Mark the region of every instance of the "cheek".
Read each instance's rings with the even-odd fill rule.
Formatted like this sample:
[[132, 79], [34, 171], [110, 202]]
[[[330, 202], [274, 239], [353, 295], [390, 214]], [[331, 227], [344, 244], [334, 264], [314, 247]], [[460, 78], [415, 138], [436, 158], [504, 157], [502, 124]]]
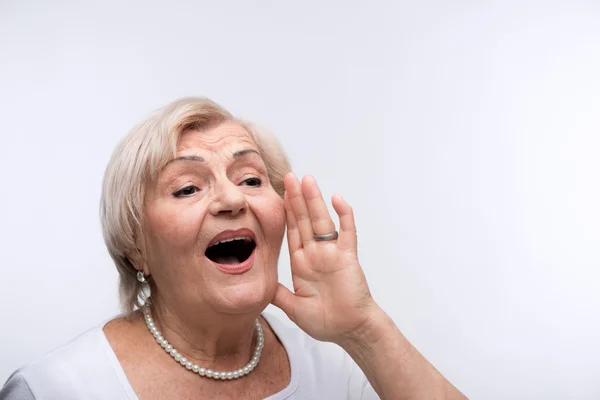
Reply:
[[168, 248], [169, 250], [189, 247], [190, 243], [195, 243], [198, 229], [199, 221], [202, 217], [203, 213], [199, 212], [201, 208], [198, 205], [186, 208], [164, 207], [157, 207], [147, 210], [147, 225], [148, 229], [147, 236], [153, 245], [159, 248], [164, 247]]
[[274, 191], [272, 195], [261, 199], [255, 198], [252, 199], [252, 209], [260, 224], [266, 239], [271, 248], [275, 247], [277, 252], [279, 251], [285, 229], [285, 211], [283, 201]]
[[272, 209], [273, 219], [273, 227], [272, 234], [278, 241], [277, 245], [280, 246], [282, 241], [285, 229], [285, 211], [284, 206], [282, 201], [281, 204], [277, 204], [276, 208]]

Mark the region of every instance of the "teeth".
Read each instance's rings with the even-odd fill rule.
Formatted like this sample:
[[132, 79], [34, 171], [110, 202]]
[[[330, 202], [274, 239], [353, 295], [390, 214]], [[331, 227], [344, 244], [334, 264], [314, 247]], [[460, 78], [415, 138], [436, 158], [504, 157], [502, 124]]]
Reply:
[[251, 241], [253, 240], [249, 237], [245, 236], [242, 236], [238, 237], [227, 239], [222, 240], [215, 243], [211, 246], [211, 247], [218, 244], [230, 242], [237, 240]]

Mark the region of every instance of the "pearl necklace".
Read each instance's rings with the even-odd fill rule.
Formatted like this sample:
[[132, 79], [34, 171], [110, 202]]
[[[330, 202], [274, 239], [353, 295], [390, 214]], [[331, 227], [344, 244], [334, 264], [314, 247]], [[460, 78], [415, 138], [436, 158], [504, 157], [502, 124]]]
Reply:
[[182, 355], [165, 339], [157, 328], [153, 320], [150, 309], [150, 304], [148, 301], [144, 307], [145, 322], [148, 328], [155, 338], [157, 343], [177, 362], [187, 369], [201, 376], [218, 380], [228, 380], [241, 378], [254, 370], [259, 361], [264, 344], [264, 339], [262, 327], [258, 319], [255, 320], [255, 326], [257, 334], [257, 344], [251, 360], [247, 365], [237, 370], [228, 372], [220, 372], [209, 369], [202, 368], [190, 361]]

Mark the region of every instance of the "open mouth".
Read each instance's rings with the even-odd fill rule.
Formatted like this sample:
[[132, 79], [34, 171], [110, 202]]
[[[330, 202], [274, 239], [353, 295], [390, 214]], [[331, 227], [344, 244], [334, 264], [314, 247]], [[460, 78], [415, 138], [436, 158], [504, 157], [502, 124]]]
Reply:
[[205, 253], [206, 257], [217, 264], [224, 264], [226, 265], [239, 264], [247, 260], [252, 254], [256, 246], [255, 240], [247, 236], [238, 237], [222, 240], [208, 247]]

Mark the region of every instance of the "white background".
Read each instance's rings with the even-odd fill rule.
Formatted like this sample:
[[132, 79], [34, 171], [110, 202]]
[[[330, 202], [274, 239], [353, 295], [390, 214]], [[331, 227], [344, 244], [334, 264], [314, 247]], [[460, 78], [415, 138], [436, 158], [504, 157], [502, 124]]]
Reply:
[[[207, 95], [239, 115], [263, 124], [279, 135], [298, 174], [314, 173], [327, 195], [340, 191], [356, 208], [361, 260], [376, 298], [411, 341], [456, 385], [473, 399], [599, 399], [600, 391], [600, 4], [596, 1], [397, 2], [309, 1], [72, 2], [0, 0], [0, 308], [0, 378], [117, 312], [116, 273], [101, 238], [98, 209], [102, 172], [117, 141], [150, 111], [184, 95]], [[280, 268], [281, 281], [290, 283], [288, 256], [283, 252]]]

